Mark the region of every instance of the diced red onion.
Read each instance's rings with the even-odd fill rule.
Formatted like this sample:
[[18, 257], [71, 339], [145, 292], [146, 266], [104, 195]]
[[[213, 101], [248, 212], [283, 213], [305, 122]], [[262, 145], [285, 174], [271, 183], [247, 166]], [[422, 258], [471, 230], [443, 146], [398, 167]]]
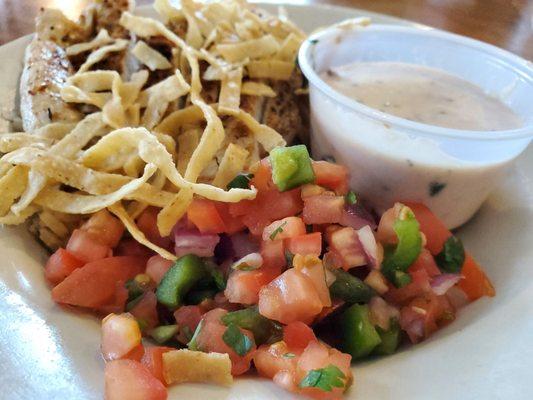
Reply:
[[194, 254], [200, 257], [209, 257], [213, 256], [216, 245], [219, 243], [220, 239], [219, 235], [215, 234], [201, 233], [197, 230], [193, 229], [184, 229], [180, 230], [175, 230], [174, 234], [175, 244], [175, 252], [176, 256], [180, 257], [186, 254]]
[[451, 304], [456, 310], [470, 303], [470, 301], [468, 297], [464, 291], [458, 287], [457, 286], [453, 286], [446, 292], [446, 296]]
[[174, 238], [176, 234], [182, 231], [188, 230], [191, 229], [195, 230], [196, 229], [190, 222], [189, 224], [188, 218], [185, 216], [179, 220], [174, 226], [172, 229], [170, 236], [172, 238]]
[[342, 225], [351, 227], [357, 230], [365, 226], [369, 226], [372, 230], [376, 229], [377, 225], [373, 217], [364, 207], [357, 203], [349, 206], [349, 204], [345, 205], [342, 215], [340, 223]]
[[250, 253], [241, 258], [232, 265], [232, 269], [248, 269], [252, 270], [259, 269], [263, 264], [263, 259], [260, 253]]
[[135, 240], [133, 239], [122, 239], [119, 243], [113, 252], [113, 256], [135, 256], [150, 257], [155, 254], [152, 250], [144, 246]]
[[388, 304], [382, 297], [376, 296], [371, 299], [369, 303], [369, 307], [370, 317], [373, 324], [379, 326], [385, 331], [389, 330], [390, 326], [390, 322], [391, 318], [399, 319], [400, 315], [400, 311], [395, 307]]
[[420, 319], [416, 319], [411, 322], [408, 327], [404, 328], [407, 333], [412, 343], [417, 343], [422, 339], [424, 338], [425, 334], [424, 320], [421, 317]]
[[259, 243], [255, 240], [250, 235], [246, 233], [241, 232], [230, 236], [233, 251], [233, 255], [235, 259], [239, 259], [251, 253], [258, 253], [260, 248]]
[[366, 256], [369, 264], [374, 268], [379, 268], [382, 260], [382, 254], [381, 250], [378, 246], [373, 232], [370, 226], [367, 225], [357, 231], [359, 240], [362, 246]]
[[433, 291], [436, 295], [443, 295], [447, 293], [447, 291], [460, 281], [462, 278], [462, 276], [458, 274], [443, 274], [435, 276], [431, 282], [431, 287]]

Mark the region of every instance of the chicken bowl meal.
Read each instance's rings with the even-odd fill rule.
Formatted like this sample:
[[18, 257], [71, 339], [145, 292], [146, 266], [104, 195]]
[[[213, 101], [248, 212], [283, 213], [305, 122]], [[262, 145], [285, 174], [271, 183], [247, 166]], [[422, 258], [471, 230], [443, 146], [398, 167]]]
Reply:
[[421, 201], [398, 198], [379, 210], [359, 188], [351, 186], [350, 176], [366, 174], [364, 169], [354, 171], [328, 157], [313, 159], [309, 148], [310, 116], [308, 85], [296, 57], [307, 35], [282, 12], [273, 15], [242, 0], [210, 1], [182, 0], [179, 6], [168, 0], [155, 0], [158, 19], [136, 15], [132, 0], [93, 0], [76, 22], [66, 18], [60, 10], [44, 9], [37, 18], [36, 32], [26, 51], [20, 83], [20, 128], [0, 135], [0, 224], [25, 225], [50, 254], [43, 271], [54, 302], [67, 314], [76, 310], [101, 317], [101, 347], [90, 350], [104, 359], [105, 399], [166, 399], [168, 386], [193, 382], [229, 386], [243, 374], [268, 378], [288, 392], [315, 399], [338, 399], [350, 394], [350, 385], [358, 385], [352, 365], [360, 360], [385, 356], [422, 341], [455, 320], [462, 307], [482, 297], [496, 295], [492, 283], [455, 234]]

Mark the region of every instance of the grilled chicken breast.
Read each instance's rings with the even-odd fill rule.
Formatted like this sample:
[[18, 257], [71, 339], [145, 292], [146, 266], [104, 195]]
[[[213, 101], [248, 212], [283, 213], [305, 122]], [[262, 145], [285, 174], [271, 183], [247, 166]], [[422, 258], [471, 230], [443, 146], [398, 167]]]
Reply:
[[20, 89], [21, 106], [20, 108], [24, 130], [30, 132], [49, 123], [59, 121], [78, 121], [82, 115], [75, 109], [61, 99], [60, 92], [68, 77], [73, 73], [72, 66], [66, 55], [64, 49], [52, 41], [35, 38], [27, 48], [24, 63], [24, 68], [21, 76]]

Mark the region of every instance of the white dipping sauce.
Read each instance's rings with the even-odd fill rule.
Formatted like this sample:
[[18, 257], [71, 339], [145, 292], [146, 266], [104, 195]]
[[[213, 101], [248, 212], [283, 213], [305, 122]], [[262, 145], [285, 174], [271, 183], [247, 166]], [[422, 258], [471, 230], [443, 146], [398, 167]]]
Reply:
[[519, 117], [501, 101], [484, 93], [482, 89], [467, 81], [440, 70], [419, 65], [396, 62], [357, 62], [326, 70], [320, 77], [333, 88], [339, 92], [367, 106], [395, 116], [421, 123], [454, 129], [487, 131], [504, 130], [522, 127], [522, 123]]
[[[472, 162], [461, 159], [461, 143], [449, 141], [444, 149], [428, 138], [406, 134], [396, 127], [366, 116], [330, 99], [319, 91], [311, 90], [310, 95], [312, 114], [312, 153], [315, 158], [332, 159], [345, 165], [350, 169], [351, 185], [378, 213], [382, 213], [397, 201], [408, 200], [423, 202], [436, 212], [449, 228], [454, 228], [469, 220], [503, 176], [509, 164], [505, 162]], [[479, 87], [442, 71], [417, 65], [388, 62], [360, 62], [340, 67], [324, 69], [320, 74], [321, 78], [334, 89], [374, 108], [382, 109], [388, 113], [420, 122], [452, 128], [480, 130], [508, 129], [520, 126], [522, 122], [508, 107], [498, 100], [485, 94]], [[479, 152], [486, 154], [482, 143], [478, 142]]]

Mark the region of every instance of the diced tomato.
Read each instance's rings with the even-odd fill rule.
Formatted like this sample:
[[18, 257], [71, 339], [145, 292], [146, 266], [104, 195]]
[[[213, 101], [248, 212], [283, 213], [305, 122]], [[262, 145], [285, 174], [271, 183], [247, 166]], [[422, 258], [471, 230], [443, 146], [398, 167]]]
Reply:
[[421, 253], [415, 262], [409, 267], [408, 271], [413, 272], [419, 270], [425, 270], [430, 278], [442, 274], [438, 267], [433, 257], [430, 252], [426, 249], [422, 249]]
[[383, 244], [398, 244], [398, 238], [396, 233], [394, 230], [394, 224], [399, 215], [402, 205], [401, 203], [395, 203], [395, 205], [384, 212], [380, 219], [379, 224], [377, 230], [377, 239]]
[[220, 320], [228, 311], [217, 308], [206, 313], [202, 319], [202, 326], [196, 338], [197, 345], [200, 350], [206, 352], [210, 352], [227, 353], [231, 359], [232, 365], [232, 375], [240, 375], [247, 371], [250, 367], [250, 363], [252, 359], [256, 349], [255, 343], [253, 335], [250, 331], [240, 328], [240, 331], [250, 339], [252, 343], [251, 349], [243, 356], [239, 356], [232, 347], [228, 346], [222, 338], [227, 329]]
[[174, 263], [173, 261], [167, 260], [160, 256], [156, 255], [148, 259], [146, 270], [146, 274], [149, 275], [152, 280], [158, 285], [166, 273]]
[[152, 375], [165, 385], [166, 385], [163, 374], [163, 362], [162, 355], [167, 352], [175, 349], [170, 347], [154, 346], [149, 346], [144, 348], [144, 354], [140, 360], [141, 364], [145, 366], [149, 370]]
[[294, 322], [290, 323], [283, 328], [283, 340], [291, 350], [298, 351], [303, 351], [311, 341], [316, 341], [317, 339], [312, 329], [307, 325], [299, 321]]
[[45, 267], [45, 278], [54, 285], [58, 284], [62, 281], [76, 269], [82, 267], [85, 263], [74, 256], [63, 248], [59, 248], [49, 259]]
[[301, 272], [293, 268], [286, 271], [260, 290], [259, 295], [259, 313], [266, 317], [287, 324], [291, 322], [298, 321], [309, 323], [321, 312], [323, 305], [319, 295], [310, 279]]
[[233, 271], [229, 276], [224, 294], [231, 303], [235, 303], [248, 305], [257, 304], [259, 300], [259, 292], [263, 286], [268, 284], [281, 273], [281, 268], [260, 268], [260, 269], [249, 271]]
[[350, 383], [352, 379], [352, 374], [350, 366], [351, 360], [351, 356], [337, 350], [317, 341], [311, 341], [300, 356], [297, 364], [296, 379], [297, 383], [301, 382], [311, 370], [315, 370], [327, 367], [333, 365], [340, 369], [345, 377], [343, 381], [344, 387], [333, 387], [331, 391], [325, 391], [315, 387], [300, 388], [299, 393], [300, 393], [316, 399], [324, 399], [328, 400], [339, 399]]
[[331, 231], [326, 234], [326, 239], [330, 245], [329, 249], [335, 252], [342, 260], [342, 268], [348, 270], [354, 267], [362, 266], [367, 264], [365, 252], [358, 238], [357, 231], [349, 227], [343, 227], [345, 228], [338, 229], [332, 232]]
[[207, 311], [214, 308], [220, 308], [225, 310], [229, 312], [238, 310], [242, 308], [239, 304], [234, 303], [230, 303], [224, 294], [224, 292], [220, 292], [215, 295], [211, 304], [202, 304], [201, 307], [203, 310]]
[[112, 256], [112, 249], [107, 245], [102, 243], [99, 239], [92, 234], [84, 230], [77, 229], [72, 232], [72, 234], [66, 246], [66, 250], [80, 260], [86, 262], [96, 261], [105, 258]]
[[129, 352], [124, 356], [123, 355], [122, 359], [126, 359], [138, 361], [141, 361], [145, 353], [145, 349], [143, 345], [139, 343], [139, 345], [135, 347]]
[[220, 217], [222, 220], [225, 227], [225, 232], [228, 234], [234, 234], [243, 230], [246, 228], [244, 224], [240, 218], [235, 218], [230, 214], [229, 207], [229, 203], [219, 202], [215, 202], [216, 208]]
[[[293, 349], [282, 340], [269, 346], [263, 345], [255, 352], [254, 363], [260, 375], [273, 379], [274, 383], [289, 391], [305, 395], [317, 399], [340, 399], [342, 395], [352, 380], [352, 375], [350, 367], [351, 356], [341, 352], [315, 340], [310, 340], [305, 348], [295, 354]], [[325, 391], [318, 388], [300, 388], [299, 384], [307, 375], [310, 371], [324, 368], [332, 365], [337, 366], [345, 376], [342, 387], [335, 387], [330, 391]]]
[[261, 376], [271, 379], [279, 372], [284, 370], [287, 371], [295, 372], [296, 364], [297, 359], [292, 351], [284, 341], [280, 341], [271, 345], [263, 345], [259, 347], [254, 355], [254, 364], [260, 376]]
[[296, 380], [295, 372], [290, 371], [286, 370], [282, 370], [277, 372], [272, 379], [274, 383], [282, 388], [287, 391], [292, 392], [298, 393], [299, 389]]
[[242, 221], [250, 230], [255, 235], [261, 235], [264, 229], [270, 222], [299, 214], [303, 207], [299, 188], [281, 193], [276, 190], [271, 190], [264, 192], [259, 192], [254, 200], [245, 200], [238, 203], [229, 204], [229, 213], [235, 217], [241, 217]]
[[119, 359], [125, 356], [136, 347], [141, 344], [141, 332], [138, 323], [130, 313], [125, 314], [109, 314], [102, 322], [102, 341], [101, 348], [103, 357], [107, 361]]
[[277, 241], [268, 240], [262, 241], [260, 253], [263, 259], [263, 268], [280, 268], [286, 266], [286, 261], [284, 245], [284, 241]]
[[304, 223], [302, 219], [298, 217], [290, 216], [273, 222], [264, 228], [262, 235], [262, 239], [265, 241], [270, 240], [280, 240], [284, 239], [298, 236], [306, 234], [306, 228]]
[[426, 294], [431, 292], [431, 288], [428, 274], [425, 269], [418, 269], [409, 273], [412, 279], [411, 283], [401, 288], [397, 288], [392, 286], [384, 296], [390, 302], [397, 305], [402, 305], [416, 297], [423, 296]]
[[454, 317], [454, 312], [453, 308], [445, 296], [437, 296], [429, 294], [423, 297], [418, 297], [412, 300], [408, 306], [402, 308], [400, 314], [400, 325], [403, 330], [407, 332], [411, 342], [416, 343], [426, 338], [438, 329], [438, 327], [451, 321]]
[[186, 306], [182, 306], [174, 312], [174, 317], [180, 329], [178, 339], [180, 342], [185, 344], [188, 343], [195, 331], [201, 319], [203, 314], [203, 310], [199, 306], [193, 305], [188, 305]]
[[148, 240], [157, 245], [163, 248], [167, 248], [171, 245], [171, 241], [170, 237], [161, 237], [157, 225], [157, 216], [160, 210], [154, 207], [149, 207], [137, 218], [136, 222], [138, 227], [144, 234]]
[[327, 188], [333, 190], [338, 194], [343, 195], [348, 192], [348, 169], [344, 166], [324, 161], [313, 161], [312, 165], [316, 178], [316, 184]]
[[94, 307], [94, 310], [106, 315], [113, 313], [123, 313], [129, 296], [129, 293], [125, 286], [125, 281], [117, 280], [115, 287], [115, 291], [112, 299], [105, 304], [101, 306]]
[[264, 158], [259, 164], [257, 168], [254, 172], [254, 176], [251, 181], [251, 184], [259, 191], [267, 191], [271, 190], [276, 189], [275, 185], [272, 179], [272, 173], [270, 164], [268, 158]]
[[430, 209], [423, 204], [406, 202], [405, 204], [414, 212], [416, 218], [420, 225], [420, 230], [425, 234], [427, 242], [426, 247], [434, 256], [441, 252], [444, 242], [452, 235], [451, 233], [440, 219], [432, 213]]
[[314, 233], [306, 234], [299, 236], [285, 239], [285, 248], [293, 254], [308, 255], [314, 255], [318, 257], [322, 252], [322, 235], [319, 231]]
[[[451, 233], [442, 222], [426, 207], [420, 203], [406, 203], [413, 211], [420, 225], [420, 230], [425, 234], [427, 241], [426, 247], [434, 256], [442, 250], [444, 242], [451, 236]], [[495, 292], [494, 288], [490, 280], [482, 269], [467, 252], [461, 273], [465, 278], [460, 281], [458, 285], [467, 295], [470, 300], [473, 301], [484, 296], [494, 296]]]
[[328, 307], [331, 306], [331, 299], [329, 289], [326, 283], [326, 275], [322, 261], [315, 256], [302, 256], [296, 255], [293, 260], [294, 267], [306, 276], [312, 283], [324, 307]]
[[141, 300], [129, 311], [137, 320], [141, 321], [147, 330], [154, 328], [158, 325], [159, 321], [157, 309], [157, 299], [155, 294], [151, 291], [146, 291], [142, 296]]
[[167, 400], [167, 391], [164, 385], [158, 379], [154, 377], [146, 367], [139, 362], [131, 360], [114, 360], [106, 364], [105, 369], [105, 400]]
[[204, 199], [197, 199], [197, 198], [192, 201], [187, 210], [187, 218], [192, 223], [203, 233], [222, 233], [226, 231], [226, 228], [224, 222], [221, 218], [214, 201]]
[[142, 257], [112, 257], [88, 263], [81, 268], [75, 270], [63, 281], [52, 290], [52, 297], [54, 301], [77, 306], [94, 308], [108, 304], [114, 300], [114, 296], [117, 288], [117, 283], [126, 281], [133, 278], [144, 271], [146, 263], [146, 258]]
[[468, 253], [466, 256], [461, 273], [464, 277], [464, 279], [460, 280], [458, 284], [459, 288], [463, 290], [467, 294], [468, 298], [472, 301], [484, 296], [488, 296], [493, 297], [495, 294], [495, 290], [492, 284], [482, 269], [472, 257]]
[[101, 242], [112, 248], [117, 246], [124, 232], [124, 226], [120, 220], [115, 217], [105, 209], [103, 209], [92, 215], [88, 221], [81, 227], [81, 229], [87, 231], [95, 237]]
[[126, 238], [121, 240], [116, 248], [114, 249], [113, 254], [116, 256], [136, 256], [148, 258], [155, 254], [155, 252], [141, 244], [134, 239], [130, 238]]
[[304, 199], [303, 218], [306, 224], [326, 224], [338, 223], [342, 220], [345, 201], [342, 196], [332, 196], [325, 194], [323, 195], [310, 196]]

